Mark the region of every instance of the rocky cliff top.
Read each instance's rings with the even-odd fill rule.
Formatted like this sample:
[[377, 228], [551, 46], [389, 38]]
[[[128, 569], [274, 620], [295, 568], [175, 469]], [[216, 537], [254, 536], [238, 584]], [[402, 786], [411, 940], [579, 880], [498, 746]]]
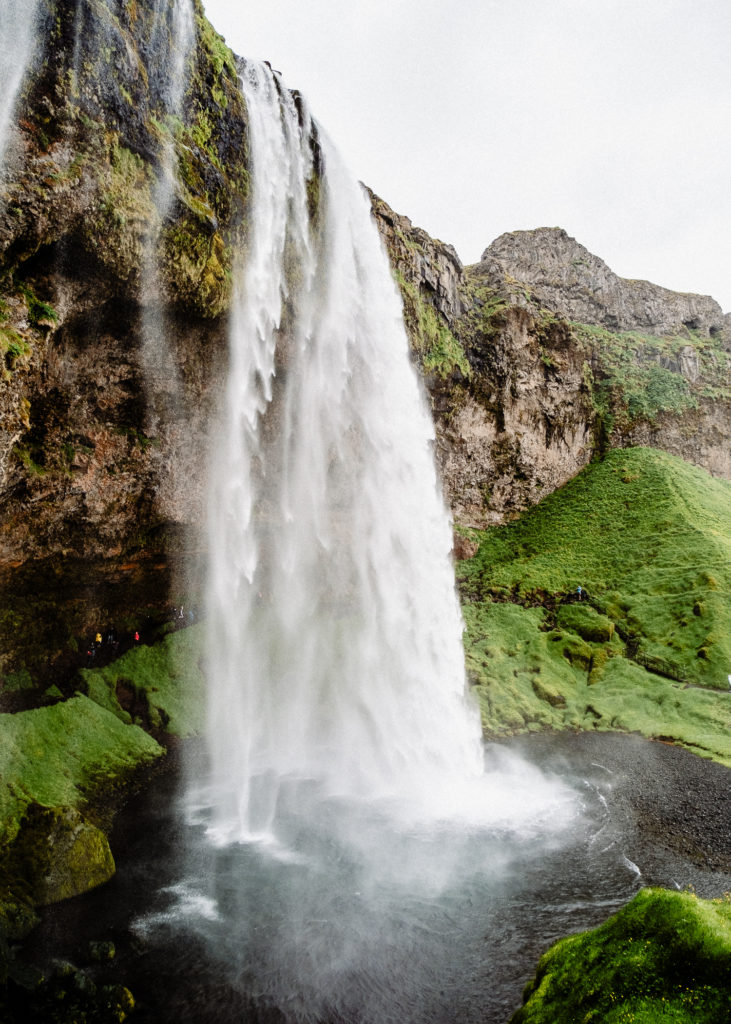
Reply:
[[[496, 287], [518, 284], [530, 290], [524, 301], [537, 300], [543, 307], [560, 313], [569, 320], [601, 326], [614, 331], [636, 330], [658, 335], [676, 333], [684, 328], [697, 331], [706, 336], [718, 335], [726, 328], [731, 335], [731, 314], [725, 317], [719, 304], [709, 296], [675, 292], [646, 281], [625, 279], [618, 276], [600, 259], [560, 228], [543, 227], [534, 230], [505, 233], [490, 244], [481, 257], [480, 271]], [[511, 297], [520, 303], [520, 291]]]

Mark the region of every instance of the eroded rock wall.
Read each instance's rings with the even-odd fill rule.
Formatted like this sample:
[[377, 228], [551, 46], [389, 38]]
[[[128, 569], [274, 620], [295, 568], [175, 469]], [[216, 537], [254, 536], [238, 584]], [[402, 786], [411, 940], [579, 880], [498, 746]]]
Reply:
[[[0, 187], [0, 352], [4, 379], [0, 400], [0, 656], [26, 643], [26, 663], [44, 664], [44, 647], [74, 645], [82, 633], [142, 612], [148, 590], [158, 608], [198, 539], [194, 526], [200, 522], [211, 409], [225, 377], [227, 320], [233, 262], [245, 247], [248, 182], [247, 120], [234, 57], [206, 20], [198, 0], [193, 4], [194, 32], [178, 105], [171, 106], [169, 85], [176, 44], [169, 5], [150, 0], [113, 4], [92, 0], [43, 0], [36, 49], [24, 86]], [[57, 618], [52, 610], [64, 603], [62, 580], [67, 580], [67, 614]]]
[[[624, 281], [559, 228], [504, 235], [487, 249], [479, 265], [463, 268], [451, 247], [434, 240], [374, 197], [374, 213], [402, 292], [407, 327], [429, 394], [437, 428], [437, 452], [448, 500], [458, 525], [482, 527], [511, 518], [572, 478], [592, 458], [613, 447], [644, 445], [661, 448], [727, 478], [731, 477], [731, 391], [728, 320], [710, 297], [674, 293], [646, 282]], [[439, 360], [425, 358], [424, 324], [429, 320]]]

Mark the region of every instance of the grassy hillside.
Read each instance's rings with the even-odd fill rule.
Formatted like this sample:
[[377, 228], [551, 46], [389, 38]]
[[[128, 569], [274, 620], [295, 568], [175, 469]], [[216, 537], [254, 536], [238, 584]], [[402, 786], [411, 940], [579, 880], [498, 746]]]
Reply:
[[[513, 732], [542, 728], [609, 728], [670, 739], [731, 765], [731, 698], [727, 677], [731, 669], [731, 484], [673, 457], [650, 448], [613, 451], [513, 523], [482, 533], [478, 554], [457, 566], [467, 629], [465, 641], [468, 668], [488, 732]], [[576, 598], [578, 585], [585, 591], [583, 601]]]
[[523, 1007], [512, 1017], [511, 1024], [553, 1024], [558, 1021], [651, 1024], [661, 1019], [683, 1024], [719, 1024], [727, 1019], [731, 992], [731, 904], [726, 900], [703, 901], [690, 894], [647, 889], [598, 929], [559, 941], [541, 959], [535, 979], [526, 988]]

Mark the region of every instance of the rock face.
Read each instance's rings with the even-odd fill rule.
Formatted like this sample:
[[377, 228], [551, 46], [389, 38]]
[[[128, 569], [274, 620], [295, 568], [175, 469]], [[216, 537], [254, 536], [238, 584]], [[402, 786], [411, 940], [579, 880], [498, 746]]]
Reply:
[[[624, 281], [559, 228], [503, 235], [486, 250], [479, 265], [462, 269], [451, 248], [431, 239], [374, 197], [374, 211], [402, 291], [406, 320], [428, 388], [437, 426], [437, 453], [449, 503], [458, 526], [481, 527], [508, 519], [571, 479], [590, 459], [610, 447], [649, 445], [671, 452], [727, 478], [731, 476], [731, 397], [726, 321], [718, 304], [708, 297], [678, 294], [645, 282]], [[422, 326], [430, 320], [441, 361], [426, 359]]]
[[[501, 235], [483, 253], [479, 271], [497, 288], [504, 286], [507, 278], [528, 288], [533, 298], [546, 308], [560, 314], [568, 320], [586, 324], [596, 324], [613, 331], [641, 331], [654, 334], [674, 334], [685, 328], [707, 336], [719, 334], [724, 329], [725, 319], [720, 306], [709, 296], [677, 293], [646, 281], [621, 279], [601, 260], [561, 229], [545, 227], [530, 231], [518, 231]], [[514, 300], [527, 302], [524, 290], [515, 288]]]
[[463, 266], [455, 250], [452, 246], [433, 239], [423, 230], [413, 226], [409, 218], [398, 214], [373, 192], [368, 190], [375, 219], [388, 246], [391, 262], [406, 283], [416, 288], [427, 296], [430, 303], [448, 322], [454, 321], [462, 312], [462, 288]]
[[146, 611], [145, 593], [152, 587], [152, 606], [162, 607], [191, 545], [201, 516], [203, 471], [209, 442], [210, 409], [225, 375], [226, 323], [233, 261], [245, 243], [248, 187], [247, 120], [234, 57], [206, 20], [196, 0], [194, 34], [179, 102], [173, 109], [169, 85], [176, 56], [171, 6], [145, 0], [130, 4], [49, 0], [42, 8], [35, 52], [24, 88], [0, 186], [0, 348], [5, 379], [0, 394], [0, 649], [4, 654], [23, 643], [26, 663], [52, 668], [43, 652], [49, 642], [72, 655], [80, 634]]
[[[232, 266], [246, 249], [248, 184], [247, 115], [237, 79], [240, 66], [194, 2], [194, 35], [178, 103], [172, 103], [170, 84], [176, 46], [170, 6], [147, 0], [126, 4], [85, 0], [44, 0], [37, 43], [0, 184], [0, 347], [4, 376], [0, 402], [0, 677], [23, 667], [40, 680], [79, 664], [79, 640], [113, 623], [139, 624], [139, 618], [193, 598], [197, 574], [186, 572], [200, 552], [203, 488], [215, 407], [224, 384]], [[502, 236], [475, 267], [464, 268], [453, 248], [432, 238], [371, 194], [372, 208], [403, 297], [405, 321], [436, 421], [436, 449], [446, 495], [458, 526], [483, 526], [510, 518], [571, 478], [593, 456], [614, 445], [654, 444], [729, 476], [729, 393], [723, 319], [715, 302], [621, 279], [558, 228]], [[630, 327], [652, 337], [628, 340], [615, 332]]]

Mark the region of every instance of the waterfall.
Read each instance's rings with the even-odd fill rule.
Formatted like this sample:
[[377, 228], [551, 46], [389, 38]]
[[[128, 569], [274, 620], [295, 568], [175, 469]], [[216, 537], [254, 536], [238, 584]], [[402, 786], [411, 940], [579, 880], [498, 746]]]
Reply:
[[442, 500], [433, 457], [434, 429], [410, 358], [398, 294], [363, 190], [350, 179], [329, 141], [313, 123], [300, 97], [293, 97], [267, 67], [249, 63], [242, 84], [248, 108], [253, 189], [247, 259], [237, 274], [230, 338], [230, 364], [223, 412], [215, 430], [210, 469], [208, 532], [210, 559], [207, 590], [209, 695], [207, 736], [211, 767], [212, 833], [223, 841], [276, 835], [278, 809], [294, 787], [315, 787], [327, 796], [405, 805], [427, 815], [442, 815], [460, 787], [481, 776], [482, 760], [477, 713], [466, 699], [461, 617], [454, 588], [449, 520]]
[[[184, 414], [181, 398], [182, 387], [179, 368], [170, 344], [170, 326], [161, 295], [159, 264], [160, 246], [164, 227], [172, 212], [178, 181], [177, 157], [174, 132], [175, 121], [182, 118], [186, 88], [189, 81], [189, 64], [195, 44], [194, 0], [153, 0], [149, 50], [160, 56], [162, 66], [160, 70], [162, 103], [161, 119], [167, 130], [161, 145], [152, 198], [155, 214], [144, 241], [141, 293], [141, 354], [146, 386], [147, 414], [147, 432], [154, 436], [165, 436], [167, 444], [179, 453], [181, 445], [179, 423]], [[178, 472], [161, 481], [162, 500], [169, 496], [175, 505], [185, 483]]]
[[150, 49], [165, 58], [164, 64], [167, 70], [163, 99], [162, 121], [168, 120], [166, 135], [163, 140], [152, 198], [155, 208], [156, 218], [147, 235], [144, 254], [145, 266], [142, 280], [144, 317], [143, 340], [145, 364], [151, 373], [155, 372], [177, 393], [177, 372], [172, 363], [166, 342], [164, 325], [160, 314], [159, 279], [157, 263], [157, 252], [164, 223], [170, 214], [177, 184], [177, 161], [174, 136], [169, 121], [182, 116], [183, 101], [188, 80], [188, 64], [195, 42], [195, 24], [192, 0], [173, 0], [172, 5], [166, 0], [155, 0], [152, 10]]
[[37, 0], [4, 0], [0, 6], [0, 171], [2, 168], [10, 135], [12, 122], [18, 96], [33, 49], [38, 8]]

